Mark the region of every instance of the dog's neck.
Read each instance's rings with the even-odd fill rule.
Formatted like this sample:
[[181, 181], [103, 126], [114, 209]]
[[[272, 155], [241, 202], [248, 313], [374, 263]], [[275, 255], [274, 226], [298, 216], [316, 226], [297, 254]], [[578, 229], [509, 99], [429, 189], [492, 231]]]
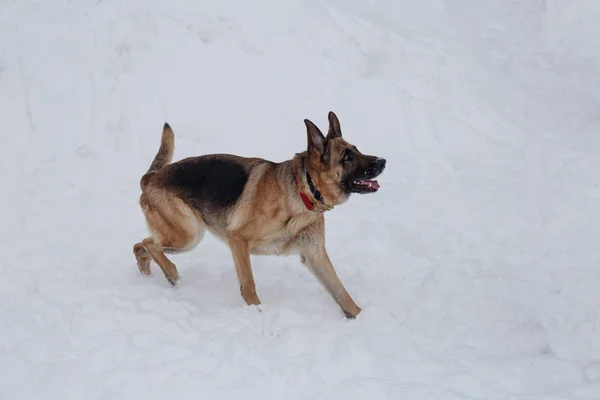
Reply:
[[[315, 211], [321, 213], [333, 209], [333, 207], [326, 204], [324, 199], [321, 193], [315, 185], [308, 171], [305, 166], [305, 161], [304, 157], [300, 157], [298, 161], [298, 174], [295, 167], [293, 172], [294, 178], [298, 192], [306, 208], [310, 211]], [[314, 201], [311, 201], [307, 195], [301, 188], [300, 184], [300, 180], [303, 175], [311, 195]], [[317, 205], [321, 205], [318, 208]]]

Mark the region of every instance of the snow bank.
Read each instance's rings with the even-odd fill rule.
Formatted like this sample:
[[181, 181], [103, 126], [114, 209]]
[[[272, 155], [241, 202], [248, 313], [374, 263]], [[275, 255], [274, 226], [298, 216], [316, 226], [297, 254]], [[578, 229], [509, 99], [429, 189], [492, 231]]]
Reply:
[[[11, 2], [0, 5], [0, 115], [4, 153], [0, 160], [2, 193], [0, 251], [0, 399], [210, 398], [368, 399], [597, 399], [600, 392], [600, 288], [599, 252], [600, 146], [598, 109], [600, 75], [599, 5], [592, 1], [388, 1], [228, 2], [103, 2]], [[180, 286], [174, 291], [158, 272], [148, 278], [139, 276], [131, 248], [146, 232], [138, 206], [139, 178], [157, 150], [162, 123], [168, 121], [176, 131], [176, 158], [211, 152], [227, 152], [283, 160], [305, 147], [304, 117], [324, 126], [329, 109], [339, 114], [345, 136], [365, 151], [388, 159], [379, 194], [354, 198], [327, 216], [327, 246], [340, 277], [363, 311], [356, 321], [345, 320], [332, 300], [295, 258], [253, 258], [262, 312], [242, 305], [230, 254], [221, 243], [209, 237], [193, 253], [172, 257], [182, 274]]]

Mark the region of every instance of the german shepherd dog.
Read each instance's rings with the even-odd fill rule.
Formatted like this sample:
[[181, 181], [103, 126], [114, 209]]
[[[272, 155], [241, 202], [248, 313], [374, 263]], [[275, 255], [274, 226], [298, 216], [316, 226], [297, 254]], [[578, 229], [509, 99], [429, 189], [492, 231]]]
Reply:
[[258, 158], [247, 158], [226, 154], [214, 154], [187, 158], [171, 164], [174, 147], [174, 134], [169, 125], [165, 123], [160, 147], [149, 169], [139, 182], [142, 190], [140, 202], [150, 233], [149, 237], [134, 245], [133, 249], [140, 272], [149, 275], [151, 258], [157, 263], [170, 283], [175, 286], [179, 277], [177, 267], [164, 255], [190, 250], [198, 244], [207, 230], [225, 242], [231, 250], [240, 286], [241, 295], [248, 305], [260, 305], [251, 268], [250, 255], [280, 255], [299, 254], [302, 263], [306, 265], [331, 295], [348, 318], [354, 318], [362, 311], [355, 303], [338, 277], [325, 249], [324, 212], [347, 201], [352, 193], [375, 193], [379, 188], [378, 181], [372, 180], [384, 171], [386, 159], [362, 154], [356, 147], [343, 139], [339, 121], [334, 112], [328, 112], [329, 129], [326, 138], [316, 125], [305, 118], [308, 145], [306, 151], [297, 154], [290, 160], [278, 163]]

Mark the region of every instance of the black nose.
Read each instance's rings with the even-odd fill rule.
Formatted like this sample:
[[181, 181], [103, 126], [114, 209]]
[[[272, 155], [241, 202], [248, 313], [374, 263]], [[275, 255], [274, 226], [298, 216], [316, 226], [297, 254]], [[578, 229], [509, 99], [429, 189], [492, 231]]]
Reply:
[[373, 163], [374, 169], [381, 172], [385, 168], [386, 162], [386, 160], [382, 158], [377, 158]]
[[376, 158], [375, 160], [371, 161], [366, 171], [365, 170], [365, 175], [373, 177], [378, 175], [382, 173], [384, 169], [386, 164], [386, 160], [382, 158]]

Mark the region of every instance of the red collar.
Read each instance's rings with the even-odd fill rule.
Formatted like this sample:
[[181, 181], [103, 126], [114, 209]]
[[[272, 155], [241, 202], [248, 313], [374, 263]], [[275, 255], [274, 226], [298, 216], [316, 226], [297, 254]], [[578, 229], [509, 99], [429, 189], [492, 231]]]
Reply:
[[300, 196], [304, 204], [308, 210], [312, 210], [314, 209], [314, 205], [303, 192], [300, 191], [298, 179], [297, 178], [295, 172], [294, 173], [294, 179], [296, 183], [296, 186], [298, 190]]

